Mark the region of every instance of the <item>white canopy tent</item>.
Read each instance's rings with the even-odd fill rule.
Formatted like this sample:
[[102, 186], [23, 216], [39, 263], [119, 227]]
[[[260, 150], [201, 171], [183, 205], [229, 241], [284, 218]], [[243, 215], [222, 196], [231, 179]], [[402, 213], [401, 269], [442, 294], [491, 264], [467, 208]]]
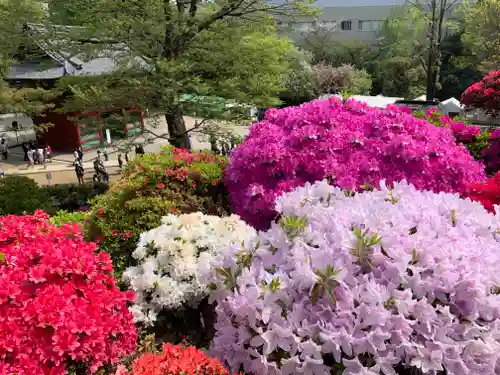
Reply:
[[458, 100], [452, 97], [448, 99], [441, 102], [438, 107], [440, 112], [451, 116], [458, 116], [463, 114], [463, 107]]
[[[404, 98], [394, 97], [386, 97], [381, 95], [375, 96], [354, 95], [349, 97], [357, 101], [365, 103], [372, 107], [380, 108], [384, 108], [390, 104], [394, 104], [397, 100], [401, 100]], [[324, 99], [335, 96], [341, 98], [341, 95], [325, 95], [319, 98]]]

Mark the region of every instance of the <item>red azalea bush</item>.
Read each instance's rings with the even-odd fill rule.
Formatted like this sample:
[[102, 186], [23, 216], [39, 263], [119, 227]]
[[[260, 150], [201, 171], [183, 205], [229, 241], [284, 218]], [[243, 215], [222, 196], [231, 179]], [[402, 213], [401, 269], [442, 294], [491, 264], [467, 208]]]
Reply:
[[226, 191], [221, 181], [221, 177], [228, 161], [226, 157], [212, 154], [207, 152], [191, 153], [185, 150], [168, 147], [155, 154], [146, 154], [130, 162], [118, 182], [113, 183], [108, 191], [91, 202], [92, 206], [85, 227], [89, 240], [100, 241], [100, 247], [111, 255], [116, 277], [120, 277], [122, 272], [135, 261], [130, 254], [135, 250], [140, 234], [159, 226], [162, 217], [170, 213], [189, 213], [199, 211], [210, 215], [229, 216], [229, 206]]
[[492, 175], [496, 173], [500, 170], [500, 128], [491, 133], [488, 139], [488, 145], [482, 152], [482, 158], [484, 162], [488, 175]]
[[345, 104], [336, 98], [325, 100], [316, 100], [297, 107], [290, 107], [279, 110], [271, 109], [266, 114], [266, 120], [254, 124], [242, 144], [233, 150], [225, 176], [225, 181], [235, 213], [248, 223], [258, 229], [267, 229], [277, 213], [274, 209], [276, 197], [306, 183], [329, 178], [334, 185], [344, 189], [357, 190], [378, 185], [380, 180], [386, 179], [388, 183], [405, 179], [419, 189], [431, 190], [435, 192], [462, 192], [468, 183], [485, 179], [484, 166], [473, 159], [464, 146], [457, 144], [449, 129], [434, 126], [401, 110], [371, 108], [365, 104], [350, 99]]
[[496, 175], [490, 178], [485, 182], [479, 182], [473, 183], [469, 185], [468, 190], [465, 196], [475, 201], [480, 202], [489, 212], [494, 212], [494, 205], [500, 205], [500, 171]]
[[162, 353], [157, 354], [153, 353], [148, 353], [142, 354], [139, 358], [134, 361], [131, 371], [127, 371], [123, 366], [119, 367], [116, 375], [212, 375], [229, 375], [227, 369], [217, 360], [210, 357], [202, 351], [193, 346], [182, 346], [178, 345], [164, 344]]
[[480, 80], [480, 81], [475, 83], [468, 87], [461, 97], [461, 103], [470, 108], [475, 108], [483, 110], [487, 114], [493, 116], [500, 114], [500, 70], [495, 72], [491, 72]]
[[113, 269], [108, 253], [95, 254], [96, 244], [83, 241], [83, 235], [76, 225], [55, 226], [50, 223], [46, 214], [37, 210], [33, 216], [5, 216], [0, 218], [0, 375], [52, 375], [67, 374], [69, 370], [77, 368], [87, 372], [94, 373], [103, 366], [116, 363], [122, 358], [135, 352], [137, 333], [127, 303], [133, 299], [133, 294], [118, 291], [112, 275]]

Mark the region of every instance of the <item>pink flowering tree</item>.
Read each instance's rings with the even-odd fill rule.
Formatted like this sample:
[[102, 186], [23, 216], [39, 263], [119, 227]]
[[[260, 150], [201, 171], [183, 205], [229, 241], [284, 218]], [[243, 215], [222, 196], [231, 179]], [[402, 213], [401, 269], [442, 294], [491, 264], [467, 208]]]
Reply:
[[76, 225], [66, 225], [58, 228], [49, 223], [48, 216], [38, 210], [33, 216], [5, 216], [0, 218], [0, 375], [51, 375], [95, 373], [104, 366], [116, 363], [122, 358], [135, 352], [137, 337], [132, 315], [128, 310], [128, 302], [133, 299], [133, 294], [120, 292], [115, 283], [111, 261], [107, 253], [95, 254], [96, 244], [84, 242], [82, 234]]
[[375, 109], [351, 99], [345, 104], [335, 98], [327, 100], [317, 100], [300, 106], [268, 111], [266, 120], [253, 125], [243, 143], [232, 152], [225, 179], [234, 211], [250, 224], [259, 229], [267, 228], [277, 214], [274, 208], [276, 198], [282, 194], [306, 183], [329, 178], [332, 184], [347, 189], [357, 191], [376, 186], [381, 179], [386, 179], [388, 184], [405, 179], [420, 189], [426, 189], [438, 192], [461, 192], [468, 183], [485, 180], [483, 165], [475, 161], [464, 146], [456, 143], [450, 129], [435, 126], [404, 111], [389, 109]]
[[461, 97], [461, 103], [470, 108], [482, 109], [487, 114], [495, 117], [500, 114], [500, 70], [493, 72], [491, 72], [480, 81], [475, 83], [468, 87]]
[[500, 374], [500, 212], [489, 214], [480, 203], [462, 199], [457, 195], [420, 191], [405, 183], [396, 183], [390, 188], [380, 182], [380, 189], [351, 195], [323, 180], [294, 190], [278, 198], [276, 208], [283, 217], [266, 232], [260, 232], [240, 246], [232, 246], [212, 261], [204, 280], [211, 288], [211, 298], [217, 302], [217, 331], [210, 351], [233, 371], [242, 371], [256, 375], [294, 375], [315, 374], [354, 375], [437, 375], [489, 375]]

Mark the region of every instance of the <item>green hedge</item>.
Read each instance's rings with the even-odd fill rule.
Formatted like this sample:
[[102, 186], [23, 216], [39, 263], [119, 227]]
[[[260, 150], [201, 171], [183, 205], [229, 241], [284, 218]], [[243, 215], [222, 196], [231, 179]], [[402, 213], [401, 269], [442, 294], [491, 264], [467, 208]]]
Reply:
[[41, 189], [44, 189], [52, 199], [52, 206], [58, 210], [62, 210], [71, 212], [80, 210], [82, 206], [87, 206], [89, 201], [97, 196], [105, 193], [108, 189], [108, 185], [104, 183], [88, 183], [84, 184], [61, 184], [50, 186], [45, 186]]
[[10, 175], [0, 179], [0, 215], [21, 215], [25, 213], [32, 213], [37, 209], [43, 210], [50, 214], [55, 212], [52, 202], [51, 197], [47, 191], [39, 186], [35, 181], [25, 176], [17, 175]]
[[80, 210], [88, 205], [88, 201], [94, 198], [98, 195], [106, 192], [109, 187], [105, 184], [100, 183], [74, 184], [64, 184], [40, 187], [35, 181], [28, 177], [20, 175], [9, 175], [0, 179], [0, 216], [12, 214], [13, 215], [21, 215], [27, 213], [33, 213], [36, 209], [40, 209], [52, 215], [61, 210], [71, 212]]

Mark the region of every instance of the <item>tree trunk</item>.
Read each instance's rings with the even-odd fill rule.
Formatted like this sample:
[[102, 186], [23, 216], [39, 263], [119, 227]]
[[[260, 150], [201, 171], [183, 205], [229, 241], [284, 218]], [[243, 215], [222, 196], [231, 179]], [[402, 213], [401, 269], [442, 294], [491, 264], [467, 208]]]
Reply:
[[428, 56], [427, 66], [426, 81], [426, 99], [429, 100], [433, 100], [434, 98], [434, 55], [433, 57], [434, 52], [433, 47], [429, 49]]
[[442, 47], [441, 43], [442, 43], [443, 34], [444, 20], [446, 13], [449, 9], [447, 6], [447, 0], [440, 0], [439, 21], [437, 27], [437, 38], [435, 50], [436, 52], [435, 69], [433, 73], [433, 80], [434, 94], [441, 73], [441, 69], [443, 61], [442, 51]]
[[426, 73], [427, 73], [426, 86], [426, 100], [434, 100], [434, 91], [435, 87], [434, 82], [435, 60], [435, 46], [436, 12], [436, 6], [437, 8], [436, 0], [432, 0], [431, 7], [431, 12], [432, 16], [429, 34], [429, 45], [427, 66]]
[[165, 118], [167, 123], [169, 135], [169, 143], [176, 148], [191, 149], [189, 138], [186, 127], [183, 117], [183, 111], [181, 107], [177, 106], [165, 114]]

